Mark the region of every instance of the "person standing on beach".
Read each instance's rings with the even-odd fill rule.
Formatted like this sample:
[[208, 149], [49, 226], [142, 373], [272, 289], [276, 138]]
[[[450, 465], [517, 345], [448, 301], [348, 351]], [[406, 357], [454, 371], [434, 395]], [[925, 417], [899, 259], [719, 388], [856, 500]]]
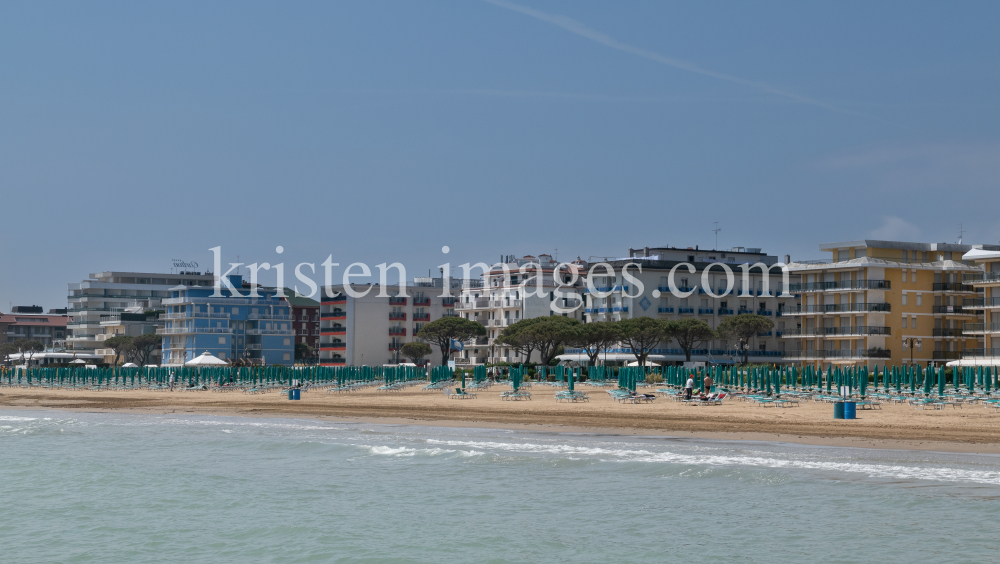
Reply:
[[693, 376], [689, 376], [685, 386], [685, 399], [690, 400], [692, 396], [694, 381]]
[[710, 375], [706, 374], [704, 381], [704, 394], [709, 394], [714, 383], [714, 382]]
[[174, 391], [175, 375], [172, 371], [169, 375], [169, 383], [170, 391]]

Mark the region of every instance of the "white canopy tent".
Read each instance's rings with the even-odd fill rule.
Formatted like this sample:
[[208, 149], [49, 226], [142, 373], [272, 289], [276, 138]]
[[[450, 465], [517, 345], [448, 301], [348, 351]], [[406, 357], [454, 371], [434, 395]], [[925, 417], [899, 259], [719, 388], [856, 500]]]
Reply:
[[200, 355], [185, 363], [186, 366], [216, 366], [227, 365], [229, 363], [216, 357], [207, 351], [205, 351]]
[[139, 366], [135, 364], [130, 362], [128, 363], [126, 363], [121, 366], [123, 368], [128, 368], [137, 367]]

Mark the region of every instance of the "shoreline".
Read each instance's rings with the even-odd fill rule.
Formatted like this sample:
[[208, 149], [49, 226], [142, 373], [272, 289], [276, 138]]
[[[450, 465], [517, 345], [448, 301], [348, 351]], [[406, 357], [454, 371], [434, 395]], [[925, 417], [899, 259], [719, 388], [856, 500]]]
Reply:
[[[499, 402], [499, 391], [494, 401], [468, 400], [448, 400], [437, 394], [413, 390], [399, 394], [358, 393], [338, 396], [312, 392], [298, 403], [285, 400], [277, 394], [249, 396], [203, 392], [133, 392], [42, 390], [7, 388], [0, 392], [0, 409], [168, 415], [175, 414], [300, 419], [329, 422], [388, 425], [410, 425], [434, 427], [496, 429], [542, 433], [755, 442], [771, 442], [830, 447], [902, 450], [973, 454], [1000, 454], [1000, 415], [989, 413], [978, 405], [947, 412], [923, 412], [897, 405], [892, 411], [914, 421], [928, 420], [923, 414], [951, 425], [911, 426], [904, 429], [874, 426], [865, 419], [891, 411], [859, 413], [860, 419], [848, 422], [822, 419], [832, 408], [823, 404], [806, 404], [802, 407], [781, 410], [761, 408], [737, 401], [721, 407], [693, 407], [660, 400], [650, 405], [615, 404], [591, 391], [594, 401], [586, 404], [560, 404], [544, 397], [552, 390], [532, 391], [538, 398], [530, 402]], [[972, 431], [958, 427], [964, 419], [986, 420], [987, 428]], [[717, 417], [723, 411], [735, 412], [736, 426]], [[940, 440], [934, 436], [951, 433], [955, 438]], [[538, 418], [530, 424], [513, 419]], [[644, 413], [653, 417], [634, 417]], [[800, 417], [808, 411], [811, 417]], [[901, 431], [910, 437], [899, 437]]]

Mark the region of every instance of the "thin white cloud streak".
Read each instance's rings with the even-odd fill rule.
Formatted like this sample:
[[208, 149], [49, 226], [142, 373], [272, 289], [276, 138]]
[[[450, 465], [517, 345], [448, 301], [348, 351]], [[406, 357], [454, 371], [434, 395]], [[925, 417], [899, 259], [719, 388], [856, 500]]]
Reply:
[[578, 21], [566, 16], [551, 14], [502, 0], [483, 0], [496, 6], [511, 10], [557, 26], [577, 35], [597, 42], [614, 49], [634, 55], [681, 70], [746, 86], [802, 103], [819, 107], [829, 110], [847, 114], [866, 117], [857, 112], [840, 108], [823, 101], [810, 98], [773, 87], [765, 83], [746, 79], [702, 68], [689, 62], [662, 55], [658, 53], [623, 43], [604, 33], [593, 29]]
[[897, 216], [883, 216], [883, 224], [878, 228], [869, 232], [870, 237], [879, 240], [919, 240], [922, 231], [915, 225]]

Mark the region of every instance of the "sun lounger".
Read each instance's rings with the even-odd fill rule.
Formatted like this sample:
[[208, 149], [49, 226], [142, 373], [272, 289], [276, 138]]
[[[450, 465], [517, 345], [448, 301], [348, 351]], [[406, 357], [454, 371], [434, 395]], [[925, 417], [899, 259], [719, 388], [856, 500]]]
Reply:
[[464, 391], [460, 388], [455, 388], [455, 392], [449, 395], [449, 399], [474, 399], [478, 396], [473, 393], [469, 393]]

